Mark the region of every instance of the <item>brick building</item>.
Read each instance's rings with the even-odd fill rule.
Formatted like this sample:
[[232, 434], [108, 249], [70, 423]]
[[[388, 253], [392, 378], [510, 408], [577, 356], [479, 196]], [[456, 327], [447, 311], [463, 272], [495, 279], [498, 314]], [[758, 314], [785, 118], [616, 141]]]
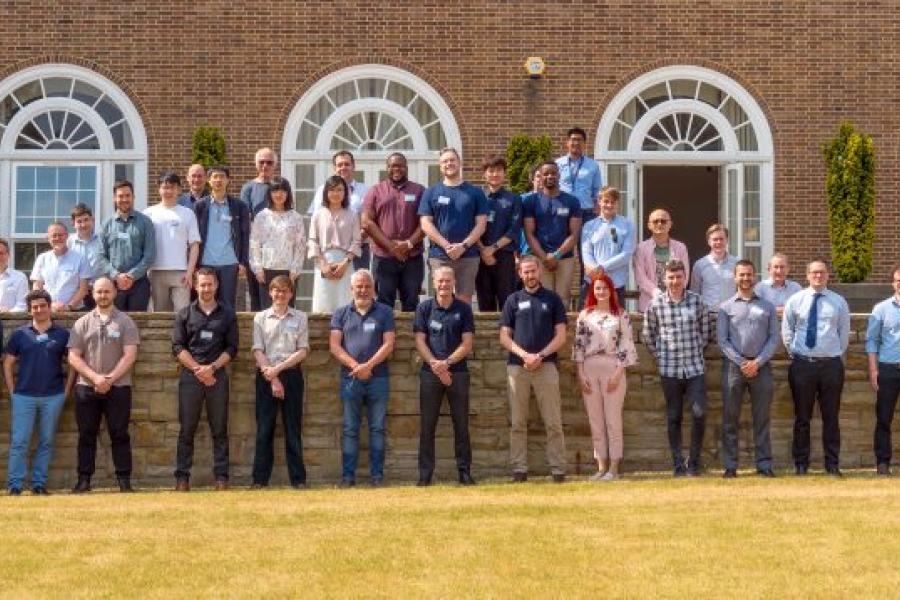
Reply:
[[[327, 173], [332, 151], [348, 147], [358, 156], [358, 179], [376, 182], [387, 154], [398, 149], [410, 156], [412, 179], [434, 182], [436, 150], [447, 144], [460, 148], [471, 179], [481, 179], [476, 167], [486, 152], [503, 150], [514, 133], [549, 134], [560, 144], [567, 126], [582, 125], [608, 182], [624, 190], [623, 211], [640, 225], [653, 207], [669, 206], [677, 219], [673, 234], [688, 241], [694, 258], [703, 249], [702, 228], [716, 219], [731, 225], [735, 252], [760, 261], [777, 249], [801, 261], [829, 255], [821, 146], [845, 118], [874, 137], [878, 156], [875, 279], [883, 279], [897, 254], [898, 209], [892, 193], [898, 186], [900, 5], [892, 1], [835, 2], [686, 1], [622, 2], [422, 2], [387, 5], [364, 1], [316, 2], [94, 2], [6, 0], [0, 8], [0, 235], [13, 239], [15, 264], [28, 269], [50, 219], [66, 216], [75, 201], [92, 202], [101, 218], [110, 215], [112, 179], [128, 175], [138, 184], [138, 207], [156, 199], [152, 180], [162, 169], [187, 167], [193, 130], [202, 123], [220, 127], [226, 135], [235, 191], [252, 174], [253, 151], [268, 144], [280, 151], [282, 173], [294, 183], [301, 211]], [[548, 66], [543, 78], [529, 79], [523, 65], [530, 56], [541, 56]]]

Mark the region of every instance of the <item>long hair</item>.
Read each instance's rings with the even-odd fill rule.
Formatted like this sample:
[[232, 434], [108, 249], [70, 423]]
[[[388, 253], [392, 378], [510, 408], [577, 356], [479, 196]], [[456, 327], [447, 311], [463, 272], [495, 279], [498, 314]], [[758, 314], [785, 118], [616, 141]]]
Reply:
[[286, 193], [286, 200], [284, 204], [284, 208], [287, 212], [293, 208], [293, 197], [291, 187], [289, 181], [281, 177], [274, 177], [268, 184], [265, 197], [265, 204], [267, 208], [272, 209], [274, 204], [272, 198], [272, 191], [281, 190]]
[[610, 292], [609, 302], [610, 308], [610, 313], [614, 315], [620, 315], [621, 309], [618, 303], [618, 299], [615, 286], [609, 276], [604, 273], [600, 273], [592, 277], [588, 286], [585, 304], [585, 308], [591, 312], [597, 305], [597, 299], [594, 293], [594, 283], [599, 280], [604, 282], [607, 286]]

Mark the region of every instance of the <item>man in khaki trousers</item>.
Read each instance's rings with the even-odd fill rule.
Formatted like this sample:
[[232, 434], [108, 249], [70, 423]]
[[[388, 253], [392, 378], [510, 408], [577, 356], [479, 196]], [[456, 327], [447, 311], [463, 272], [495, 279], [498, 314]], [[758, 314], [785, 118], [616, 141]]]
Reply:
[[543, 287], [540, 282], [541, 266], [536, 256], [528, 255], [521, 258], [518, 268], [524, 287], [507, 298], [501, 316], [500, 342], [509, 352], [507, 371], [508, 377], [511, 421], [510, 442], [510, 459], [515, 483], [527, 481], [527, 437], [529, 402], [532, 389], [535, 393], [546, 431], [547, 441], [546, 456], [554, 483], [565, 482], [566, 459], [561, 417], [561, 403], [556, 351], [566, 343], [566, 309], [559, 294]]

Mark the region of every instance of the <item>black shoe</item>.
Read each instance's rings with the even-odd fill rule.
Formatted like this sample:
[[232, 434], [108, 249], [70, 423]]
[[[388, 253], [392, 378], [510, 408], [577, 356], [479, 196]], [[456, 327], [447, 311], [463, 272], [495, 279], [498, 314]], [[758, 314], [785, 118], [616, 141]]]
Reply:
[[834, 467], [826, 467], [825, 472], [829, 475], [835, 477], [842, 477], [843, 475], [839, 468], [836, 466], [832, 466]]
[[264, 484], [255, 482], [250, 485], [249, 489], [252, 490], [259, 490], [263, 489], [268, 486]]
[[417, 487], [427, 487], [432, 485], [432, 482], [430, 478], [420, 478], [417, 483]]
[[384, 487], [385, 483], [384, 482], [384, 478], [382, 477], [372, 477], [371, 480], [371, 487], [375, 488], [379, 488]]
[[477, 485], [475, 481], [468, 470], [459, 470], [459, 483], [464, 486], [470, 486]]
[[21, 496], [22, 492], [23, 491], [19, 488], [9, 488], [8, 491], [8, 495], [11, 496]]
[[515, 483], [522, 483], [527, 481], [527, 472], [517, 471], [513, 472], [512, 481]]
[[771, 478], [775, 478], [776, 476], [772, 468], [762, 468], [757, 470], [757, 474], [763, 477]]
[[344, 489], [349, 488], [355, 487], [356, 483], [355, 479], [347, 478], [342, 478], [339, 487]]
[[806, 476], [808, 473], [808, 466], [803, 464], [797, 464], [795, 467], [795, 471], [796, 475], [801, 476]]
[[737, 478], [737, 473], [736, 469], [730, 468], [729, 469], [725, 469], [723, 476], [726, 479]]
[[81, 476], [75, 486], [73, 487], [72, 492], [74, 494], [81, 494], [86, 493], [91, 491], [90, 478]]
[[687, 468], [682, 464], [680, 464], [674, 468], [673, 473], [673, 477], [683, 477], [687, 476]]
[[877, 466], [877, 475], [882, 476], [890, 476], [891, 474], [890, 468], [888, 463], [879, 463]]
[[121, 493], [134, 493], [135, 491], [131, 484], [130, 477], [118, 477], [118, 485]]
[[38, 496], [49, 496], [50, 494], [46, 488], [41, 485], [39, 485], [32, 488], [32, 494]]
[[686, 473], [688, 477], [701, 477], [701, 471], [699, 466], [688, 466]]
[[555, 483], [565, 483], [566, 477], [564, 473], [555, 473], [553, 474], [552, 475], [552, 481]]
[[305, 490], [309, 489], [309, 485], [304, 481], [305, 482], [299, 482], [291, 484], [291, 487], [296, 490]]

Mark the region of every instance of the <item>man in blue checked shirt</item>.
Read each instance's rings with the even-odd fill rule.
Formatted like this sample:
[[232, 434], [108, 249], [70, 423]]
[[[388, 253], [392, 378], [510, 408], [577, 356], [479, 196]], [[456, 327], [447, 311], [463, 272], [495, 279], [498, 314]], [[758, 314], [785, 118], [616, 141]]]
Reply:
[[584, 270], [584, 275], [581, 288], [581, 304], [583, 305], [587, 287], [594, 275], [605, 272], [611, 279], [616, 288], [619, 306], [624, 306], [625, 287], [628, 281], [629, 265], [636, 246], [636, 234], [634, 226], [625, 218], [616, 213], [620, 197], [619, 191], [612, 187], [603, 187], [597, 201], [598, 217], [584, 225], [581, 236], [581, 253]]
[[[644, 320], [643, 337], [647, 349], [657, 362], [666, 404], [668, 437], [673, 460], [675, 477], [700, 475], [700, 455], [705, 426], [706, 396], [704, 350], [711, 337], [711, 331], [709, 314], [699, 295], [685, 289], [685, 265], [679, 260], [670, 260], [666, 265], [666, 291], [652, 299]], [[690, 451], [688, 463], [684, 463], [682, 452], [682, 419], [685, 399], [690, 403], [692, 415]]]
[[844, 366], [842, 358], [847, 349], [849, 341], [850, 317], [848, 305], [844, 298], [827, 288], [829, 275], [826, 263], [814, 260], [807, 267], [808, 287], [790, 297], [785, 304], [781, 332], [784, 344], [791, 358], [788, 375], [795, 409], [795, 419], [793, 437], [793, 456], [797, 475], [807, 475], [810, 456], [810, 426], [814, 405], [818, 401], [822, 418], [822, 437], [825, 459], [825, 470], [829, 474], [840, 478], [839, 461], [840, 445], [839, 408], [844, 379]]
[[900, 387], [900, 266], [896, 266], [892, 272], [892, 286], [894, 294], [874, 307], [868, 322], [866, 341], [866, 351], [868, 355], [870, 384], [876, 393], [876, 427], [874, 435], [874, 448], [877, 466], [877, 474], [883, 476], [890, 475], [890, 463], [892, 455], [891, 427]]

